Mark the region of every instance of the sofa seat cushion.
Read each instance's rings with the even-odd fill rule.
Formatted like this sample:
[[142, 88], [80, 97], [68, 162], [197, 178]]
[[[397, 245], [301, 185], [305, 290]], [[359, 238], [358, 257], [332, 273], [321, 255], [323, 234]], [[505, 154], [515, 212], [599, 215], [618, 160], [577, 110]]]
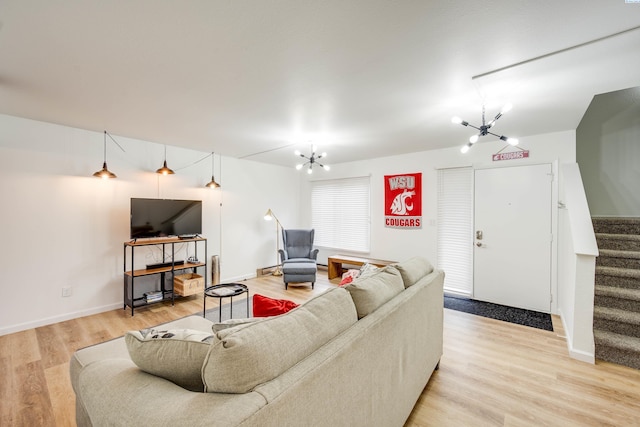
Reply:
[[400, 271], [404, 283], [405, 289], [415, 284], [420, 279], [433, 272], [434, 268], [429, 261], [422, 257], [414, 257], [410, 259], [393, 265]]
[[129, 331], [125, 336], [125, 341], [132, 361], [143, 371], [166, 379], [188, 390], [203, 392], [204, 386], [201, 377], [201, 368], [210, 347], [211, 342], [215, 339], [213, 332], [204, 332], [188, 329], [165, 330], [153, 329], [146, 329], [139, 331]]
[[350, 294], [356, 307], [359, 320], [371, 313], [405, 289], [401, 274], [393, 265], [390, 265], [379, 269], [367, 276], [358, 278], [351, 283], [344, 287]]
[[263, 317], [276, 316], [290, 311], [299, 306], [295, 302], [282, 299], [274, 299], [258, 294], [253, 294], [253, 317]]
[[247, 393], [258, 385], [272, 380], [312, 353], [327, 342], [357, 322], [357, 313], [349, 293], [342, 288], [333, 288], [328, 291], [283, 315], [268, 318], [248, 324], [222, 330], [217, 333], [218, 340], [212, 344], [202, 369], [202, 375], [206, 392], [235, 393]]

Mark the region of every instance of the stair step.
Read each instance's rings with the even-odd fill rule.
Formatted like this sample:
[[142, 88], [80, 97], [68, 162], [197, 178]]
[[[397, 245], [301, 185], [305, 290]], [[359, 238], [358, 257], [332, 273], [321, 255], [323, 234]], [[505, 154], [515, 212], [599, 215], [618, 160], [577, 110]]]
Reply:
[[597, 317], [603, 319], [618, 321], [618, 322], [631, 324], [640, 326], [640, 313], [635, 313], [620, 309], [605, 307], [600, 307], [596, 306], [594, 309], [594, 318]]
[[640, 290], [636, 289], [624, 288], [596, 285], [595, 288], [595, 294], [598, 295], [628, 300], [636, 301], [640, 302]]
[[624, 268], [603, 266], [596, 266], [595, 271], [595, 284], [597, 285], [628, 288], [640, 289], [640, 270]]
[[632, 337], [640, 338], [640, 312], [634, 312], [616, 308], [596, 306], [594, 310], [593, 328], [599, 330], [611, 332]]
[[595, 294], [594, 305], [598, 307], [604, 307], [613, 308], [630, 311], [631, 312], [640, 312], [640, 289], [624, 288], [608, 286], [596, 285], [595, 288]]
[[617, 250], [609, 249], [599, 249], [599, 255], [596, 259], [596, 265], [601, 266], [636, 269], [640, 269], [640, 251]]
[[624, 250], [633, 251], [640, 251], [640, 235], [626, 234], [596, 233], [596, 238], [599, 249]]
[[631, 337], [602, 330], [594, 329], [595, 355], [597, 359], [603, 360], [631, 367], [636, 369], [640, 369], [640, 338], [636, 337]]
[[636, 217], [593, 217], [592, 222], [595, 233], [625, 234], [640, 234], [640, 218]]

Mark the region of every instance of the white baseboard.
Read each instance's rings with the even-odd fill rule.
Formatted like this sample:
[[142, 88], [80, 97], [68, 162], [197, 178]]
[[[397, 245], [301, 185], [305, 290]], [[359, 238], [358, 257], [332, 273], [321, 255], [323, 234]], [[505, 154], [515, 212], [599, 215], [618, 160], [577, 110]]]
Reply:
[[92, 308], [45, 318], [0, 328], [0, 336], [35, 328], [86, 316], [100, 313], [113, 310], [119, 308], [123, 309], [123, 302], [116, 303]]
[[573, 348], [572, 341], [571, 333], [567, 327], [563, 313], [560, 311], [559, 315], [562, 322], [563, 328], [565, 332], [565, 338], [569, 355], [571, 358], [595, 365], [595, 354], [581, 350], [577, 350]]

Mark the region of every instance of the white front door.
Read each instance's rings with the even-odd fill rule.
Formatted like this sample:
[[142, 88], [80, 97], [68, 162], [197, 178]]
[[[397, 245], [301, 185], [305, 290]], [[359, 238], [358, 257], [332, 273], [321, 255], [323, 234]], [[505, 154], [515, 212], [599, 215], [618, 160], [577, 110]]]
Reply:
[[475, 170], [474, 257], [474, 286], [473, 295], [475, 299], [505, 305], [549, 313], [551, 308], [551, 246], [552, 242], [551, 215], [551, 192], [552, 172], [550, 164]]

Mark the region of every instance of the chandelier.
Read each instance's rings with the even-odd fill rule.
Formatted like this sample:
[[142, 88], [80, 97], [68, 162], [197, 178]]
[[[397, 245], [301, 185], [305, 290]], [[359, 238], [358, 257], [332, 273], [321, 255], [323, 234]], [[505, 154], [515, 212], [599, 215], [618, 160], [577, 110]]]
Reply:
[[511, 138], [503, 135], [499, 135], [489, 131], [495, 124], [498, 119], [504, 114], [511, 110], [512, 106], [511, 104], [507, 104], [502, 109], [489, 123], [485, 123], [485, 108], [483, 104], [482, 113], [482, 125], [479, 127], [472, 125], [468, 122], [456, 116], [451, 119], [452, 123], [459, 124], [465, 126], [469, 126], [479, 131], [479, 133], [474, 135], [469, 138], [469, 142], [461, 148], [460, 152], [464, 153], [468, 152], [471, 147], [479, 140], [480, 136], [493, 135], [513, 146], [517, 145], [519, 141], [515, 138]]
[[330, 167], [327, 165], [323, 165], [317, 161], [327, 156], [326, 152], [321, 153], [320, 155], [316, 155], [317, 146], [313, 145], [312, 144], [311, 149], [312, 152], [310, 156], [306, 156], [298, 150], [295, 151], [294, 154], [303, 158], [307, 160], [306, 162], [296, 165], [296, 169], [299, 170], [308, 165], [307, 173], [312, 175], [313, 171], [313, 166], [317, 165], [321, 167], [326, 171], [330, 171]]

